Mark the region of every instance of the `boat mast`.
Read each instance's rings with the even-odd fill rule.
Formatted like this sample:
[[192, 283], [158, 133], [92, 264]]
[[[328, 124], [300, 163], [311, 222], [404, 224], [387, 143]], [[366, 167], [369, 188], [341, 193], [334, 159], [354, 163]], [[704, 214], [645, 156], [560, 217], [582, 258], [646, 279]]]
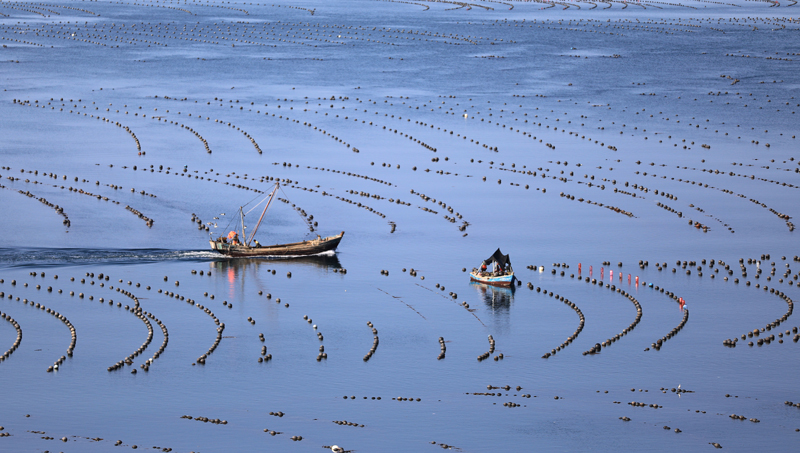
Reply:
[[249, 246], [255, 235], [262, 221], [267, 210], [270, 205], [273, 198], [276, 192], [279, 187], [279, 183], [276, 183], [275, 187], [271, 193], [268, 201], [260, 217], [250, 238], [246, 243], [247, 246]]
[[244, 226], [244, 216], [243, 211], [241, 206], [240, 208], [240, 213], [242, 230], [243, 242], [246, 240], [246, 234]]

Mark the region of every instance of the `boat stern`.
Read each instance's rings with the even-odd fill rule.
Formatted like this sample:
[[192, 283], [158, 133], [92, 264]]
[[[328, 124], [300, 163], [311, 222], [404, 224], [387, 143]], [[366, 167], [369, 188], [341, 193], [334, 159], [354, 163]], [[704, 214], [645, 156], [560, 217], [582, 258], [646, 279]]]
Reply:
[[229, 255], [231, 251], [230, 249], [230, 245], [226, 243], [219, 241], [209, 241], [212, 251], [215, 251], [224, 255]]

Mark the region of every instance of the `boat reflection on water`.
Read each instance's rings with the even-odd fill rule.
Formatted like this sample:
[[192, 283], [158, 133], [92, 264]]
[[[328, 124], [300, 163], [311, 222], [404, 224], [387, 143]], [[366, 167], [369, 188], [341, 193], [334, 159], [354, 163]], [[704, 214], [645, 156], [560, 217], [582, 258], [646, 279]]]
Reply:
[[480, 297], [486, 306], [493, 312], [503, 311], [507, 312], [514, 298], [515, 286], [505, 287], [501, 287], [489, 285], [477, 282], [470, 282], [470, 285], [476, 289]]
[[228, 297], [234, 298], [236, 293], [244, 293], [246, 280], [260, 290], [267, 291], [269, 286], [265, 275], [274, 275], [279, 271], [297, 271], [305, 267], [311, 267], [312, 273], [321, 274], [331, 274], [343, 268], [336, 254], [332, 252], [324, 254], [299, 257], [275, 259], [269, 258], [239, 258], [233, 259], [223, 258], [209, 262], [209, 274], [214, 273], [219, 276], [223, 276], [226, 281]]

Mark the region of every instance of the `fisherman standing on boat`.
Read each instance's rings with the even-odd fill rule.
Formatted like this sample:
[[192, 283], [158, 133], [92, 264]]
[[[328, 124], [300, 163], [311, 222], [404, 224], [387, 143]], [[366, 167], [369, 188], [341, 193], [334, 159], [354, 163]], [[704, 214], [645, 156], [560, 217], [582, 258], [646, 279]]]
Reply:
[[228, 235], [228, 239], [229, 239], [231, 243], [235, 245], [238, 244], [238, 233], [235, 231], [230, 231]]

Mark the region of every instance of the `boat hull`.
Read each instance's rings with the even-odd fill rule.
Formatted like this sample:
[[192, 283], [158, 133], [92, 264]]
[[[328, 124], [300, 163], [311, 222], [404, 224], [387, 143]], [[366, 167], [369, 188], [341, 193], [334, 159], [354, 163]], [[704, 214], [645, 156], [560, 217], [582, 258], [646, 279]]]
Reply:
[[472, 282], [476, 282], [494, 286], [507, 287], [511, 287], [515, 279], [514, 273], [512, 272], [508, 274], [500, 276], [482, 276], [478, 273], [472, 272], [470, 275], [470, 279]]
[[287, 244], [279, 244], [267, 246], [255, 247], [250, 247], [240, 244], [236, 245], [225, 242], [217, 241], [210, 241], [211, 249], [226, 256], [235, 257], [250, 257], [291, 256], [303, 256], [314, 255], [335, 250], [344, 235], [344, 231], [338, 235], [317, 239]]

